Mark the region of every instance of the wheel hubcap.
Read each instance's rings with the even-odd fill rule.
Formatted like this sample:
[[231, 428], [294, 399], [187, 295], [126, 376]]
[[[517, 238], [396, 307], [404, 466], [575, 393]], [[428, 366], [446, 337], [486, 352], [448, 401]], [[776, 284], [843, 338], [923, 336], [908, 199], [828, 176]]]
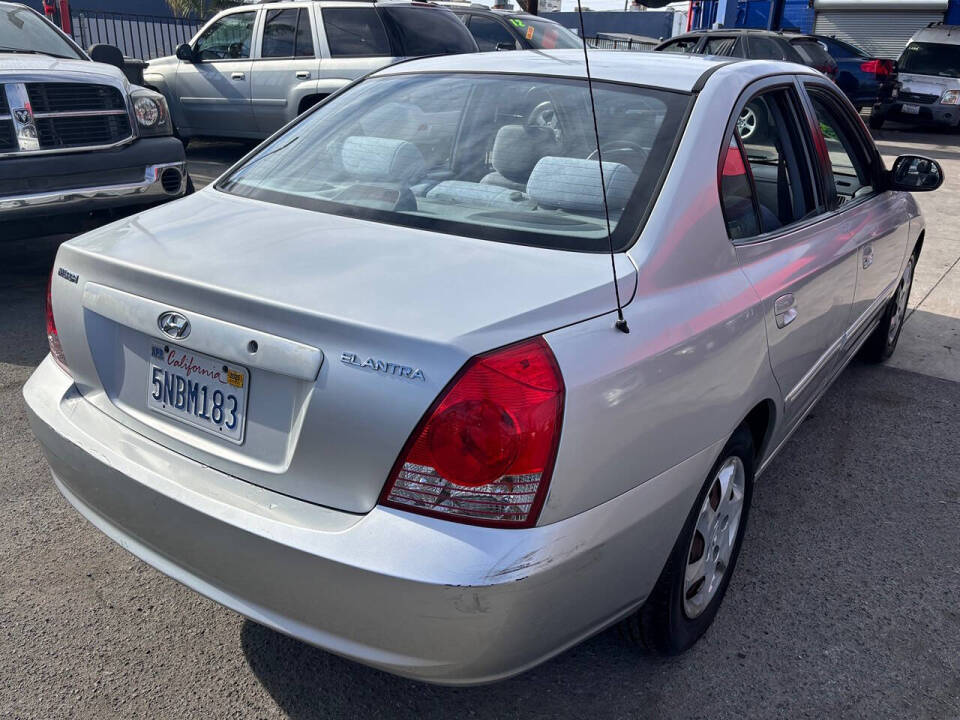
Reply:
[[684, 581], [683, 600], [685, 614], [691, 619], [700, 615], [714, 597], [730, 563], [740, 524], [744, 502], [745, 484], [745, 471], [741, 459], [736, 455], [727, 459], [718, 470], [706, 495], [698, 516], [688, 552]]
[[887, 343], [891, 344], [897, 339], [898, 333], [902, 325], [905, 318], [912, 282], [914, 264], [912, 258], [909, 262], [900, 285], [894, 297], [895, 307], [891, 319], [888, 334]]

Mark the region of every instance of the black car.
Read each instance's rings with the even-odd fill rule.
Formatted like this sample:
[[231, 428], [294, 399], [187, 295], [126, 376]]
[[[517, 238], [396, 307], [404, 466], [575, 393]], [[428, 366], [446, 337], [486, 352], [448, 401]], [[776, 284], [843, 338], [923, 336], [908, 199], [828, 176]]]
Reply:
[[578, 36], [559, 23], [520, 11], [494, 10], [484, 5], [452, 2], [438, 2], [453, 11], [467, 26], [476, 41], [481, 52], [504, 50], [527, 49], [555, 49], [582, 48], [582, 42]]
[[802, 64], [815, 68], [835, 81], [837, 74], [837, 63], [814, 37], [800, 34], [751, 29], [721, 29], [691, 32], [674, 37], [658, 45], [654, 51], [689, 53], [759, 59], [780, 60]]

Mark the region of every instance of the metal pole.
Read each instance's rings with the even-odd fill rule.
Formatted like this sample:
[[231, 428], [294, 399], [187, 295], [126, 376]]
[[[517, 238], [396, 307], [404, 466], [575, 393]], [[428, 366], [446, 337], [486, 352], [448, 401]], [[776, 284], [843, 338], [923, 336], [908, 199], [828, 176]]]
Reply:
[[785, 3], [785, 0], [771, 0], [767, 28], [769, 30], [777, 30], [781, 29], [783, 12]]

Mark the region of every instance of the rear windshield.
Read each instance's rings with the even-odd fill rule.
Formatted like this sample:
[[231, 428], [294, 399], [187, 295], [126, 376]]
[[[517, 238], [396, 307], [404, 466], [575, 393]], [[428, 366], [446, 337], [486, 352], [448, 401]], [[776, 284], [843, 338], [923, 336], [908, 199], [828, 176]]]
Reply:
[[960, 76], [960, 45], [934, 43], [912, 42], [904, 50], [898, 62], [900, 71], [908, 73], [956, 78]]
[[381, 8], [387, 30], [391, 36], [398, 56], [409, 57], [477, 52], [477, 46], [472, 36], [465, 26], [452, 12], [433, 7], [403, 6]]
[[581, 80], [485, 74], [409, 74], [368, 79], [318, 108], [254, 155], [217, 186], [226, 192], [299, 208], [498, 241], [561, 249], [599, 252], [608, 249], [603, 197], [605, 189], [615, 249], [631, 244], [670, 159], [691, 96], [685, 93], [600, 82], [593, 83], [604, 163], [601, 178], [587, 86]]
[[508, 22], [512, 24], [516, 29], [530, 44], [534, 49], [569, 49], [582, 47], [582, 40], [571, 31], [558, 23], [525, 16], [521, 18], [508, 18]]
[[819, 42], [813, 39], [805, 39], [801, 40], [796, 40], [791, 43], [793, 47], [801, 56], [805, 64], [822, 71], [826, 68], [832, 68], [836, 65], [836, 61], [824, 48]]

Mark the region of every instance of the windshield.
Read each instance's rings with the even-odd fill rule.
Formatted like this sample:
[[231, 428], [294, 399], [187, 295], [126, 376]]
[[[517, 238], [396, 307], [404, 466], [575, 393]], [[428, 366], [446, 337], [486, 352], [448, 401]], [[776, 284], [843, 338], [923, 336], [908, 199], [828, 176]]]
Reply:
[[76, 59], [86, 59], [42, 18], [33, 11], [24, 7], [6, 7], [0, 8], [0, 52], [9, 51], [37, 52], [57, 57]]
[[936, 43], [912, 42], [904, 50], [898, 62], [900, 72], [956, 78], [960, 77], [960, 45], [952, 45]]
[[565, 27], [555, 22], [525, 16], [521, 18], [515, 17], [508, 18], [508, 22], [519, 32], [534, 49], [574, 49], [582, 47], [582, 42], [578, 36]]
[[[369, 79], [324, 105], [261, 150], [217, 186], [230, 193], [317, 211], [494, 240], [561, 249], [602, 251], [608, 248], [601, 180], [587, 86], [580, 80], [483, 74], [410, 74]], [[680, 129], [689, 94], [597, 82], [593, 83], [603, 155], [603, 175], [615, 247], [629, 246], [656, 192]]]

